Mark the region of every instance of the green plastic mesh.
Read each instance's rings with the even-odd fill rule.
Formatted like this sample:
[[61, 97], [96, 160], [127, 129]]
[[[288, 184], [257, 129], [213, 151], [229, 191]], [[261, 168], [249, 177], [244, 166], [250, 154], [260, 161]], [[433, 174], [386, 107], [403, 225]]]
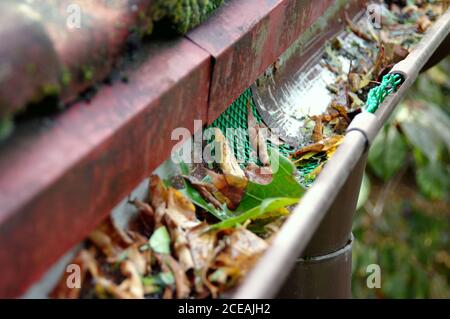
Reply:
[[[248, 120], [247, 105], [249, 101], [252, 107], [253, 113], [257, 121], [261, 123], [262, 119], [257, 110], [254, 103], [251, 89], [248, 89], [235, 100], [210, 126], [219, 128], [227, 137], [231, 136], [226, 133], [229, 128], [233, 129], [237, 128], [244, 129], [235, 132], [233, 141], [229, 140], [229, 142], [234, 151], [236, 157], [243, 160], [242, 167], [251, 162], [258, 163], [258, 160], [252, 155], [252, 151], [248, 135], [245, 133], [248, 128]], [[297, 168], [299, 173], [299, 180], [303, 185], [308, 186], [312, 182], [307, 179], [307, 175], [320, 165], [323, 159], [320, 157], [313, 157], [311, 160]], [[293, 149], [289, 145], [285, 144], [277, 147], [280, 153], [288, 158]], [[272, 146], [271, 142], [267, 141], [269, 148], [273, 147]]]
[[[248, 89], [235, 100], [211, 125], [211, 127], [217, 127], [225, 134], [229, 128], [235, 129], [239, 128], [243, 130], [237, 131], [233, 142], [229, 141], [230, 145], [234, 143], [233, 147], [236, 157], [244, 160], [243, 166], [244, 165], [250, 162], [256, 162], [257, 160], [251, 156], [252, 151], [248, 135], [245, 133], [248, 128], [248, 118], [247, 103], [250, 101], [254, 116], [259, 123], [263, 122], [255, 107], [251, 91], [251, 89]], [[293, 150], [287, 145], [281, 145], [279, 148], [280, 153], [285, 156], [289, 156], [289, 153]], [[267, 141], [270, 148], [271, 146], [270, 141]]]
[[[228, 137], [233, 136], [233, 140], [229, 140], [230, 145], [234, 151], [235, 155], [241, 162], [242, 167], [246, 166], [249, 162], [260, 164], [255, 156], [252, 156], [252, 151], [249, 139], [246, 133], [248, 128], [247, 105], [249, 101], [252, 107], [253, 113], [257, 121], [261, 124], [262, 118], [258, 113], [253, 100], [251, 89], [247, 89], [244, 93], [235, 100], [210, 126], [219, 128]], [[391, 93], [396, 91], [403, 80], [400, 74], [388, 74], [383, 79], [382, 83], [370, 91], [366, 105], [366, 110], [373, 113], [383, 101], [386, 96]], [[296, 166], [300, 183], [307, 187], [311, 185], [315, 177], [310, 175], [316, 168], [327, 160], [326, 155], [322, 154], [318, 154]], [[279, 153], [287, 157], [294, 151], [288, 144], [278, 146]], [[227, 134], [227, 129], [234, 129], [239, 128], [243, 130], [234, 131], [234, 134]], [[269, 148], [273, 148], [271, 142], [267, 141]]]

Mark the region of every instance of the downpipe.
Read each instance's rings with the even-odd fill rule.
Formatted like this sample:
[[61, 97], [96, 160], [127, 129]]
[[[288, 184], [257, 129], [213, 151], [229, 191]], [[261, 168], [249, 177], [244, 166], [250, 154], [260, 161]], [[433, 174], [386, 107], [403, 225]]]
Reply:
[[301, 256], [296, 262], [292, 271], [278, 295], [279, 298], [299, 298], [312, 299], [335, 298], [351, 298], [351, 257], [353, 238], [351, 231], [360, 189], [367, 160], [367, 152], [365, 152], [353, 170], [312, 237]]

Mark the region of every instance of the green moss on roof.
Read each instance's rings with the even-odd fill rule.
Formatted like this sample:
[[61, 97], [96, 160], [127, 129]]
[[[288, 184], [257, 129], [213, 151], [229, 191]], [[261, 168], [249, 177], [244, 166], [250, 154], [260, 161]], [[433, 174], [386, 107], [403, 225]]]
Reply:
[[[216, 8], [217, 9], [225, 0], [153, 0], [149, 6], [144, 6], [138, 14], [138, 19], [135, 25], [127, 25], [119, 21], [114, 24], [115, 28], [129, 28], [130, 42], [139, 41], [153, 32], [155, 22], [163, 20], [179, 33], [185, 33], [198, 25], [208, 18]], [[37, 103], [47, 97], [56, 97], [71, 89], [71, 84], [74, 87], [82, 87], [86, 82], [90, 83], [98, 80], [97, 71], [105, 66], [100, 61], [109, 61], [107, 49], [103, 48], [96, 52], [86, 51], [93, 56], [90, 65], [61, 65], [61, 69], [57, 78], [49, 81], [38, 78], [42, 72], [34, 62], [29, 63], [25, 65], [25, 76], [29, 78], [36, 78], [38, 82], [47, 81], [43, 83], [38, 83], [34, 89], [33, 93], [23, 105], [12, 110], [7, 109], [6, 114], [0, 114], [0, 140], [6, 138], [11, 132], [13, 128], [14, 115], [27, 109], [25, 103]], [[51, 8], [56, 8], [56, 2], [53, 1], [29, 3], [25, 6], [32, 12], [40, 12], [44, 16], [50, 15]], [[123, 2], [132, 5], [134, 1]], [[136, 34], [138, 39], [133, 39]], [[104, 59], [100, 58], [104, 55]]]
[[156, 0], [153, 11], [153, 16], [155, 20], [168, 19], [177, 31], [183, 33], [196, 26], [209, 17], [211, 13], [223, 3], [223, 0]]

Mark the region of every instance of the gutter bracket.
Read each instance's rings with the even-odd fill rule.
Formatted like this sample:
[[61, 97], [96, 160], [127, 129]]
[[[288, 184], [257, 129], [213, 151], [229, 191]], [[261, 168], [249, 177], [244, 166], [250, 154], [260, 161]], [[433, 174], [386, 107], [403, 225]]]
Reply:
[[378, 132], [373, 128], [377, 126], [372, 124], [378, 121], [376, 115], [368, 112], [364, 112], [357, 115], [352, 121], [347, 129], [346, 134], [353, 132], [358, 132], [363, 135], [365, 141], [365, 145], [364, 154], [370, 148], [371, 144], [376, 136]]

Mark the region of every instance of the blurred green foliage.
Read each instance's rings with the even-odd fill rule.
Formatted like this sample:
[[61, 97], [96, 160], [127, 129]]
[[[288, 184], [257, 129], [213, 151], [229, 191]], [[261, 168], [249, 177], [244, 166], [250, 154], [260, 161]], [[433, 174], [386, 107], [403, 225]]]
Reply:
[[[363, 182], [354, 229], [356, 240], [353, 252], [353, 281], [352, 286], [354, 298], [450, 298], [450, 215], [449, 211], [450, 165], [450, 57], [436, 66], [422, 74], [374, 142], [369, 155], [368, 169]], [[380, 289], [369, 289], [366, 284], [368, 274], [366, 270], [369, 264], [380, 264], [382, 283]]]

